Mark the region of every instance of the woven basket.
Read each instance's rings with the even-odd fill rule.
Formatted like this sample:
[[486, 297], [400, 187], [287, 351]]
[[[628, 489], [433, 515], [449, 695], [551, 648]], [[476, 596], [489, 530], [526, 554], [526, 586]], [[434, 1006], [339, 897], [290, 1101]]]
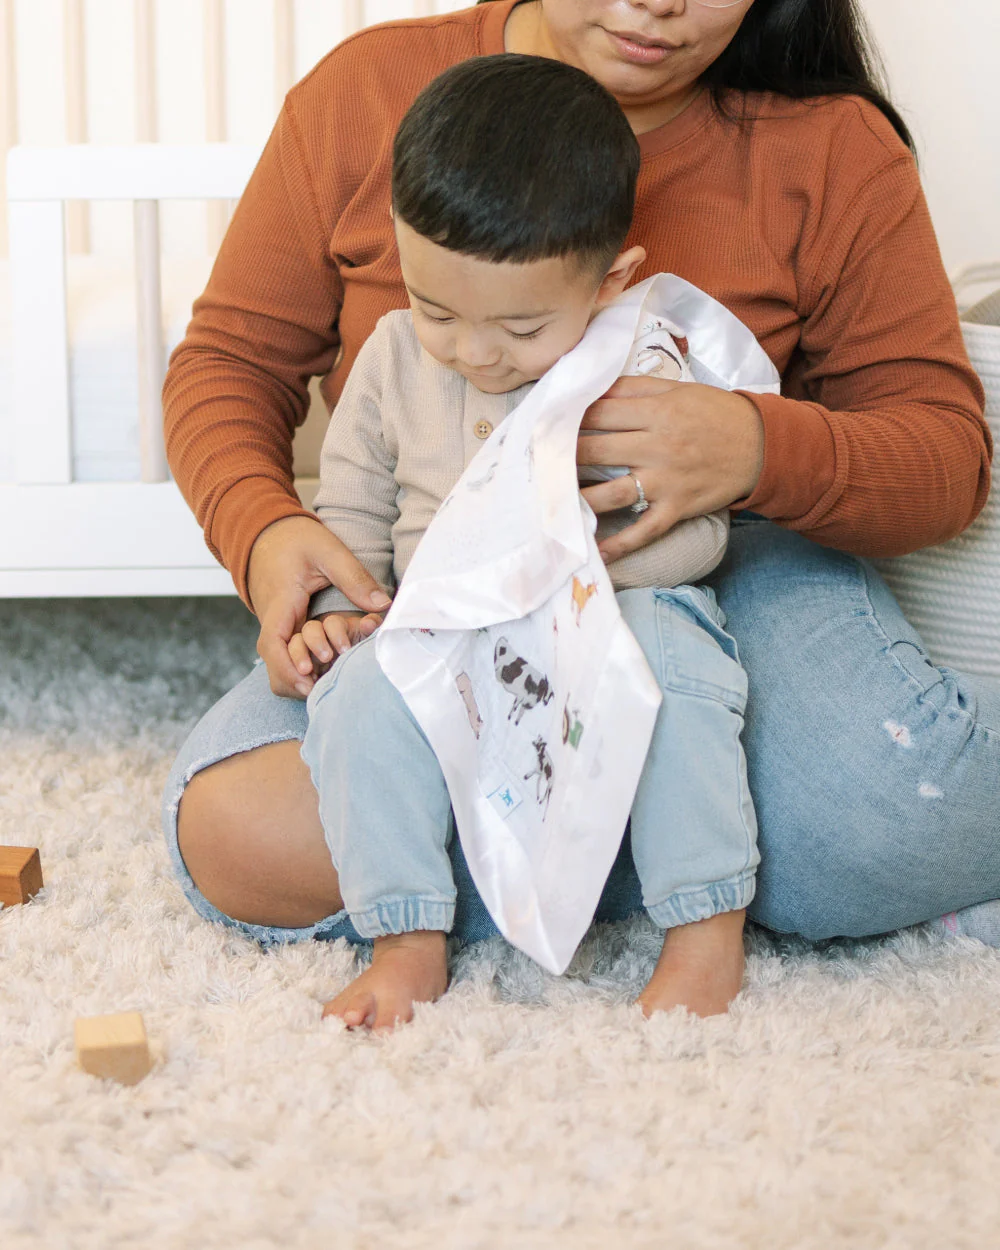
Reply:
[[[904, 613], [921, 634], [931, 658], [937, 663], [1000, 679], [1000, 488], [995, 483], [980, 517], [962, 534], [945, 544], [924, 549], [906, 556], [874, 561], [901, 604]], [[986, 414], [996, 445], [1000, 450], [1000, 325], [976, 324], [962, 320], [962, 328], [970, 359], [986, 389]]]

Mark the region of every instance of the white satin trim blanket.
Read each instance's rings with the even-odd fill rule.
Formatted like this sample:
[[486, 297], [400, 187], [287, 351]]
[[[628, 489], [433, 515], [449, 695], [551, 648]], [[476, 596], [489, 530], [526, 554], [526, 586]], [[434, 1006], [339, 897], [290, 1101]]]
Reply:
[[594, 319], [580, 344], [554, 365], [519, 406], [497, 427], [448, 495], [419, 544], [376, 639], [377, 658], [435, 750], [447, 784], [465, 856], [480, 894], [503, 935], [546, 968], [561, 974], [589, 925], [623, 835], [662, 696], [638, 645], [623, 621], [594, 539], [595, 517], [577, 489], [576, 441], [584, 412], [628, 367], [645, 373], [652, 367], [642, 343], [670, 344], [664, 323], [688, 343], [688, 362], [672, 374], [726, 388], [778, 392], [778, 374], [748, 329], [715, 300], [674, 275], [660, 274], [630, 289]]

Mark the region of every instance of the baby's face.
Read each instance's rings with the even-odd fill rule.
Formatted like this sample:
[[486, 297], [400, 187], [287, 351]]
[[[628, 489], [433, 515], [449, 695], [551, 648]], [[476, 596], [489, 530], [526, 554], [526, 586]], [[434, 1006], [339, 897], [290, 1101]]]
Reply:
[[495, 263], [457, 253], [435, 244], [398, 219], [395, 226], [404, 282], [408, 292], [417, 336], [425, 350], [439, 362], [461, 374], [482, 392], [503, 393], [540, 378], [557, 360], [578, 344], [599, 305], [600, 275], [581, 268], [573, 258], [553, 258], [524, 263]]

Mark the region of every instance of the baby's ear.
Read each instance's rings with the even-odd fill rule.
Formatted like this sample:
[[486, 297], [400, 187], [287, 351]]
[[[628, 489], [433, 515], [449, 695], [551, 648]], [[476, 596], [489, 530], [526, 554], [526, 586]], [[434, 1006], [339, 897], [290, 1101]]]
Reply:
[[646, 250], [640, 246], [636, 245], [619, 254], [612, 263], [598, 290], [594, 311], [601, 309], [615, 300], [627, 287], [638, 269], [646, 260]]

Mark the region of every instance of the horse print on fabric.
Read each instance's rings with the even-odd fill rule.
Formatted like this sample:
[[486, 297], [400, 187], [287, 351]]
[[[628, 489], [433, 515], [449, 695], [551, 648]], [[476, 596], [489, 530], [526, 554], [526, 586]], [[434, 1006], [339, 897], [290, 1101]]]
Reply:
[[508, 721], [514, 716], [514, 725], [519, 724], [524, 712], [540, 705], [545, 706], [552, 700], [554, 693], [550, 687], [548, 677], [531, 666], [527, 660], [514, 654], [506, 637], [501, 637], [496, 644], [494, 653], [495, 676], [507, 692], [513, 696], [513, 703], [508, 714]]
[[593, 581], [585, 586], [575, 575], [572, 579], [572, 600], [574, 613], [577, 626], [581, 624], [581, 617], [584, 610], [591, 597], [597, 593], [598, 589], [597, 582]]

